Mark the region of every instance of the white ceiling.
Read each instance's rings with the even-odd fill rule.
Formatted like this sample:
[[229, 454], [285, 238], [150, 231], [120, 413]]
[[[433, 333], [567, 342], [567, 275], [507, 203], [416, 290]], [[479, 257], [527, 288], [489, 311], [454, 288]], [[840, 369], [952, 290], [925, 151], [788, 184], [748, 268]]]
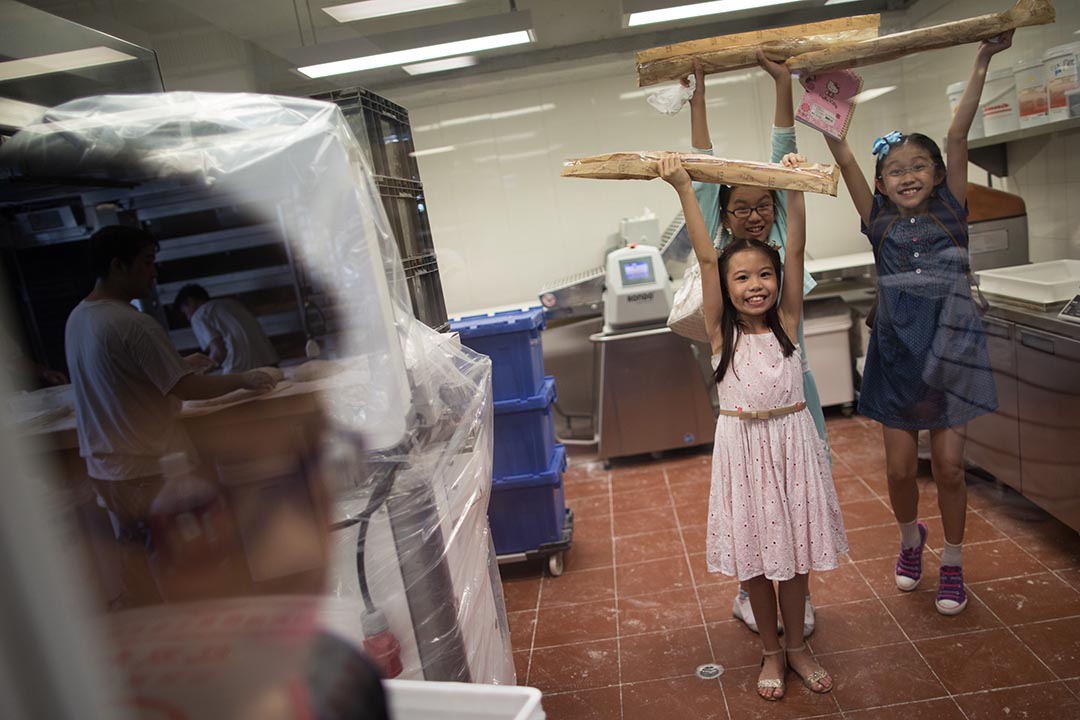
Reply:
[[[392, 96], [445, 80], [468, 78], [481, 82], [493, 73], [573, 63], [685, 40], [856, 14], [904, 9], [916, 0], [861, 0], [825, 7], [825, 0], [800, 0], [774, 8], [638, 28], [624, 28], [623, 9], [690, 4], [692, 0], [469, 0], [462, 5], [340, 25], [321, 9], [346, 0], [20, 0], [26, 4], [156, 51], [167, 89], [268, 92], [303, 95], [359, 85]], [[295, 72], [295, 66], [420, 46], [469, 36], [494, 18], [504, 20], [512, 13], [526, 13], [534, 30], [534, 44], [484, 52], [476, 66], [433, 75], [410, 76], [398, 67], [312, 80]]]

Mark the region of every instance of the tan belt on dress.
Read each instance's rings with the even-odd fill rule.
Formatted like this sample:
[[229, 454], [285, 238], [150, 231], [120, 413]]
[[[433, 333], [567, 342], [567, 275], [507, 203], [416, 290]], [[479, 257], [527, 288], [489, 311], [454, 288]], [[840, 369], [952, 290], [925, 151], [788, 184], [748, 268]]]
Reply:
[[800, 402], [790, 406], [767, 410], [754, 410], [744, 411], [740, 409], [732, 410], [721, 409], [717, 412], [721, 415], [736, 417], [742, 420], [764, 420], [773, 417], [781, 416], [798, 412], [806, 408], [806, 402]]

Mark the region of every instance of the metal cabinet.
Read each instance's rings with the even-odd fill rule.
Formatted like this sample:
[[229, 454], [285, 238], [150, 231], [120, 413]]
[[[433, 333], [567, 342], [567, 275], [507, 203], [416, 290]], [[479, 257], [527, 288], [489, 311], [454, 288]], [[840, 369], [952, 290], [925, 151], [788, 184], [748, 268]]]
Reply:
[[1080, 528], [1080, 342], [1060, 336], [1017, 326], [1015, 347], [1018, 384], [1018, 406], [1021, 470], [1024, 495], [1073, 528]]
[[1020, 433], [1018, 407], [1018, 386], [1014, 340], [1018, 327], [1013, 323], [985, 316], [984, 322], [987, 344], [996, 385], [999, 407], [995, 413], [983, 415], [968, 424], [967, 456], [969, 460], [992, 474], [998, 479], [1017, 490], [1022, 491], [1021, 470]]

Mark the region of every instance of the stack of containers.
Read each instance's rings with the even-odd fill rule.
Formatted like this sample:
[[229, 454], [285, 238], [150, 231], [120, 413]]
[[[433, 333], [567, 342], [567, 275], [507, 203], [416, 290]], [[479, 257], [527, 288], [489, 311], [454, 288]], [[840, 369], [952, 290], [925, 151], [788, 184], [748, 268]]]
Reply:
[[543, 552], [544, 546], [561, 541], [566, 514], [562, 478], [566, 465], [565, 447], [555, 442], [552, 408], [556, 395], [554, 377], [544, 377], [541, 332], [545, 326], [542, 308], [465, 317], [451, 322], [451, 330], [458, 332], [463, 344], [491, 358], [494, 413], [493, 484], [489, 520], [497, 555]]

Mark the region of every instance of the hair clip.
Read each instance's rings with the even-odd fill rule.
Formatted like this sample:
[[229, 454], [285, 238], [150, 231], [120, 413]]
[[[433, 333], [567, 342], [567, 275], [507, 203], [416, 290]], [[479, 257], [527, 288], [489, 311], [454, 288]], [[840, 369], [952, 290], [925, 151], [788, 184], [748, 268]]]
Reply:
[[892, 145], [899, 143], [904, 138], [900, 131], [894, 130], [883, 137], [879, 137], [873, 142], [872, 153], [876, 156], [883, 158], [888, 155]]

